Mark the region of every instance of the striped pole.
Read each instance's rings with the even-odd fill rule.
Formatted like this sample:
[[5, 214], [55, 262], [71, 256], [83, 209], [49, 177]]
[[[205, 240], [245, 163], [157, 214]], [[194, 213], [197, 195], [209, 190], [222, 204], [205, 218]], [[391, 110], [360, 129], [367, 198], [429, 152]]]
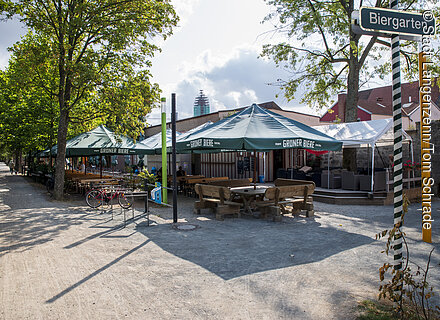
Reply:
[[[393, 247], [394, 255], [394, 270], [397, 272], [402, 270], [402, 237], [400, 228], [402, 223], [403, 202], [402, 191], [403, 184], [402, 183], [402, 129], [401, 106], [401, 91], [400, 68], [400, 50], [399, 35], [392, 35], [391, 41], [392, 53], [393, 92], [393, 109], [394, 131], [394, 162], [393, 175], [394, 181], [393, 185], [394, 189], [394, 225], [396, 229], [395, 231]], [[400, 302], [401, 297], [402, 283], [400, 282], [395, 292]], [[398, 10], [398, 0], [393, 0], [390, 4], [391, 9]]]

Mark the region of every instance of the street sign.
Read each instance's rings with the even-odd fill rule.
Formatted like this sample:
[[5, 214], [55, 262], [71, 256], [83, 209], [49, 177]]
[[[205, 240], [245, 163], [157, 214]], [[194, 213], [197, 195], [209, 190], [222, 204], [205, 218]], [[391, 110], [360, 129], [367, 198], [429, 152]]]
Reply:
[[393, 34], [418, 36], [427, 35], [435, 35], [436, 31], [435, 18], [430, 10], [423, 13], [407, 12], [405, 11], [380, 8], [361, 7], [359, 14], [359, 24], [362, 29], [368, 31], [380, 31]]
[[[359, 11], [353, 11], [352, 13], [351, 24], [351, 31], [356, 34], [364, 35], [381, 37], [386, 38], [391, 38], [393, 34], [380, 31], [367, 31], [363, 29], [359, 26]], [[405, 35], [399, 34], [400, 41], [401, 40], [420, 42], [422, 41], [422, 36], [418, 35]]]

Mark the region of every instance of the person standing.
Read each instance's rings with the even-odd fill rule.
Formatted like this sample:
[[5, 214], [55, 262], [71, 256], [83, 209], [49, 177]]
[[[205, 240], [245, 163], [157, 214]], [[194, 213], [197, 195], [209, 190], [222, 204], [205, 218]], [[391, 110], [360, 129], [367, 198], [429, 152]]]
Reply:
[[14, 162], [11, 160], [9, 163], [10, 173], [13, 174], [14, 170]]
[[180, 192], [183, 192], [185, 188], [185, 179], [181, 177], [187, 176], [186, 175], [186, 173], [183, 169], [182, 166], [179, 166], [179, 170], [176, 172], [176, 176], [178, 177], [179, 184], [178, 188]]
[[182, 166], [179, 166], [179, 169], [176, 173], [177, 177], [186, 176], [186, 172], [183, 170]]

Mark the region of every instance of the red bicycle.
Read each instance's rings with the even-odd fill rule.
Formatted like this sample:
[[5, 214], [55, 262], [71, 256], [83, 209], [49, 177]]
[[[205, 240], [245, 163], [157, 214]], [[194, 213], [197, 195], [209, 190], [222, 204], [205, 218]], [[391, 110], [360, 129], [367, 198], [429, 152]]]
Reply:
[[122, 190], [113, 190], [111, 191], [103, 188], [101, 189], [93, 189], [89, 191], [86, 195], [86, 203], [92, 208], [97, 208], [103, 204], [103, 203], [108, 204], [113, 199], [117, 198], [119, 204], [122, 208], [126, 209], [131, 208], [132, 204], [127, 198]]

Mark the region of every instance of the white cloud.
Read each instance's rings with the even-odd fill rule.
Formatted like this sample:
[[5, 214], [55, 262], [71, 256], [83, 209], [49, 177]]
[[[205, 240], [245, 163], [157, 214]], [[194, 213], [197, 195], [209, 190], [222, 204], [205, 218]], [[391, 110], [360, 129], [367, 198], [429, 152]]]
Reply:
[[236, 48], [227, 55], [215, 55], [207, 49], [194, 59], [194, 63], [184, 62], [179, 70], [179, 75], [183, 80], [163, 88], [165, 97], [170, 97], [172, 92], [176, 92], [177, 109], [180, 119], [193, 116], [193, 102], [201, 89], [209, 99], [212, 112], [246, 106], [255, 103], [274, 101], [282, 108], [301, 112], [310, 113], [309, 108], [302, 106], [296, 101], [287, 102], [278, 86], [268, 85], [279, 79], [285, 79], [289, 76], [284, 70], [275, 67], [272, 61], [258, 58], [259, 54], [258, 49], [250, 46]]
[[10, 53], [7, 49], [15, 43], [20, 40], [21, 36], [25, 35], [26, 29], [23, 24], [16, 19], [11, 19], [13, 20], [0, 21], [0, 68], [3, 69], [7, 66], [10, 57]]
[[182, 27], [187, 23], [194, 12], [195, 7], [197, 6], [200, 1], [201, 0], [172, 0], [171, 2], [174, 7], [176, 12], [180, 19], [179, 24], [180, 27]]

